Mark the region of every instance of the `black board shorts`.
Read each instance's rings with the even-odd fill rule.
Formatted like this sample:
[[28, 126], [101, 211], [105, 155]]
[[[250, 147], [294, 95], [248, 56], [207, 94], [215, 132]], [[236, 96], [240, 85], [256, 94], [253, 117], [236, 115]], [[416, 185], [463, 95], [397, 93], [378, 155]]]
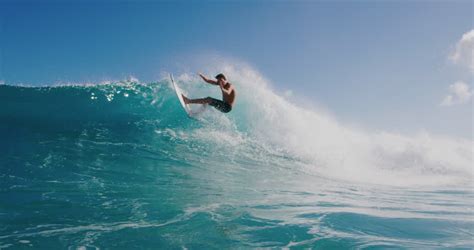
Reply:
[[214, 107], [218, 110], [224, 113], [227, 113], [231, 111], [232, 110], [232, 106], [229, 104], [221, 100], [216, 99], [211, 97], [207, 97], [211, 99], [211, 103], [210, 101], [209, 105]]

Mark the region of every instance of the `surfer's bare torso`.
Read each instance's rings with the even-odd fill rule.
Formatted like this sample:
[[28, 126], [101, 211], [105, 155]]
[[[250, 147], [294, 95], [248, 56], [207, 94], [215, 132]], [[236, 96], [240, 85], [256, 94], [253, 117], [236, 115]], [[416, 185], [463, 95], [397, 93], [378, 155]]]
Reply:
[[223, 101], [233, 106], [235, 99], [235, 90], [232, 84], [228, 82], [226, 84], [220, 85], [222, 93], [222, 97]]

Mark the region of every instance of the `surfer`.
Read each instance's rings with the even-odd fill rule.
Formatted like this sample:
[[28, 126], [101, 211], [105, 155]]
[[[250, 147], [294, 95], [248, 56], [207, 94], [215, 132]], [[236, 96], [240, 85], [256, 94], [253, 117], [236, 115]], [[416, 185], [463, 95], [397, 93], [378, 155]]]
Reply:
[[236, 92], [232, 84], [228, 82], [226, 77], [221, 73], [215, 76], [216, 80], [209, 79], [200, 73], [199, 72], [199, 76], [206, 82], [210, 84], [217, 85], [219, 86], [222, 92], [222, 100], [220, 100], [210, 97], [198, 99], [190, 99], [183, 95], [182, 94], [183, 99], [186, 104], [207, 104], [211, 106], [224, 113], [227, 113], [231, 111], [235, 100]]

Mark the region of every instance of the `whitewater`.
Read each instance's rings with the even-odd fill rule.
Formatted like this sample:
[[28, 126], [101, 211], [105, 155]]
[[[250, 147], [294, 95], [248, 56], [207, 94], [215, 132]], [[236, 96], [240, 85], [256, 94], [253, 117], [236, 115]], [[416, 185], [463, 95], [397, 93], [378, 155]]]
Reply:
[[[180, 105], [168, 78], [156, 82], [142, 83], [135, 79], [87, 84], [66, 84], [40, 87], [0, 85], [0, 222], [0, 248], [135, 249], [310, 248], [319, 249], [412, 248], [416, 249], [457, 248], [474, 248], [473, 141], [421, 132], [410, 136], [392, 132], [367, 130], [342, 123], [333, 115], [315, 108], [304, 107], [274, 89], [269, 81], [256, 70], [248, 66], [222, 65], [215, 70], [226, 74], [237, 89], [237, 99], [234, 110], [225, 115], [209, 107], [195, 119], [189, 119]], [[174, 76], [180, 87], [192, 98], [211, 96], [220, 97], [219, 89], [203, 83], [190, 73]]]

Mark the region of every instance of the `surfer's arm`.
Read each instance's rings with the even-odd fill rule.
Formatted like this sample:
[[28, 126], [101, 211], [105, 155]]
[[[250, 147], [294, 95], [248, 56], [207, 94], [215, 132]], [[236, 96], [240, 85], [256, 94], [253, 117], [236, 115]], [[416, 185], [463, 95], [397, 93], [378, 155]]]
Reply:
[[210, 84], [217, 85], [217, 81], [209, 79], [203, 75], [201, 74], [198, 75], [206, 82]]

